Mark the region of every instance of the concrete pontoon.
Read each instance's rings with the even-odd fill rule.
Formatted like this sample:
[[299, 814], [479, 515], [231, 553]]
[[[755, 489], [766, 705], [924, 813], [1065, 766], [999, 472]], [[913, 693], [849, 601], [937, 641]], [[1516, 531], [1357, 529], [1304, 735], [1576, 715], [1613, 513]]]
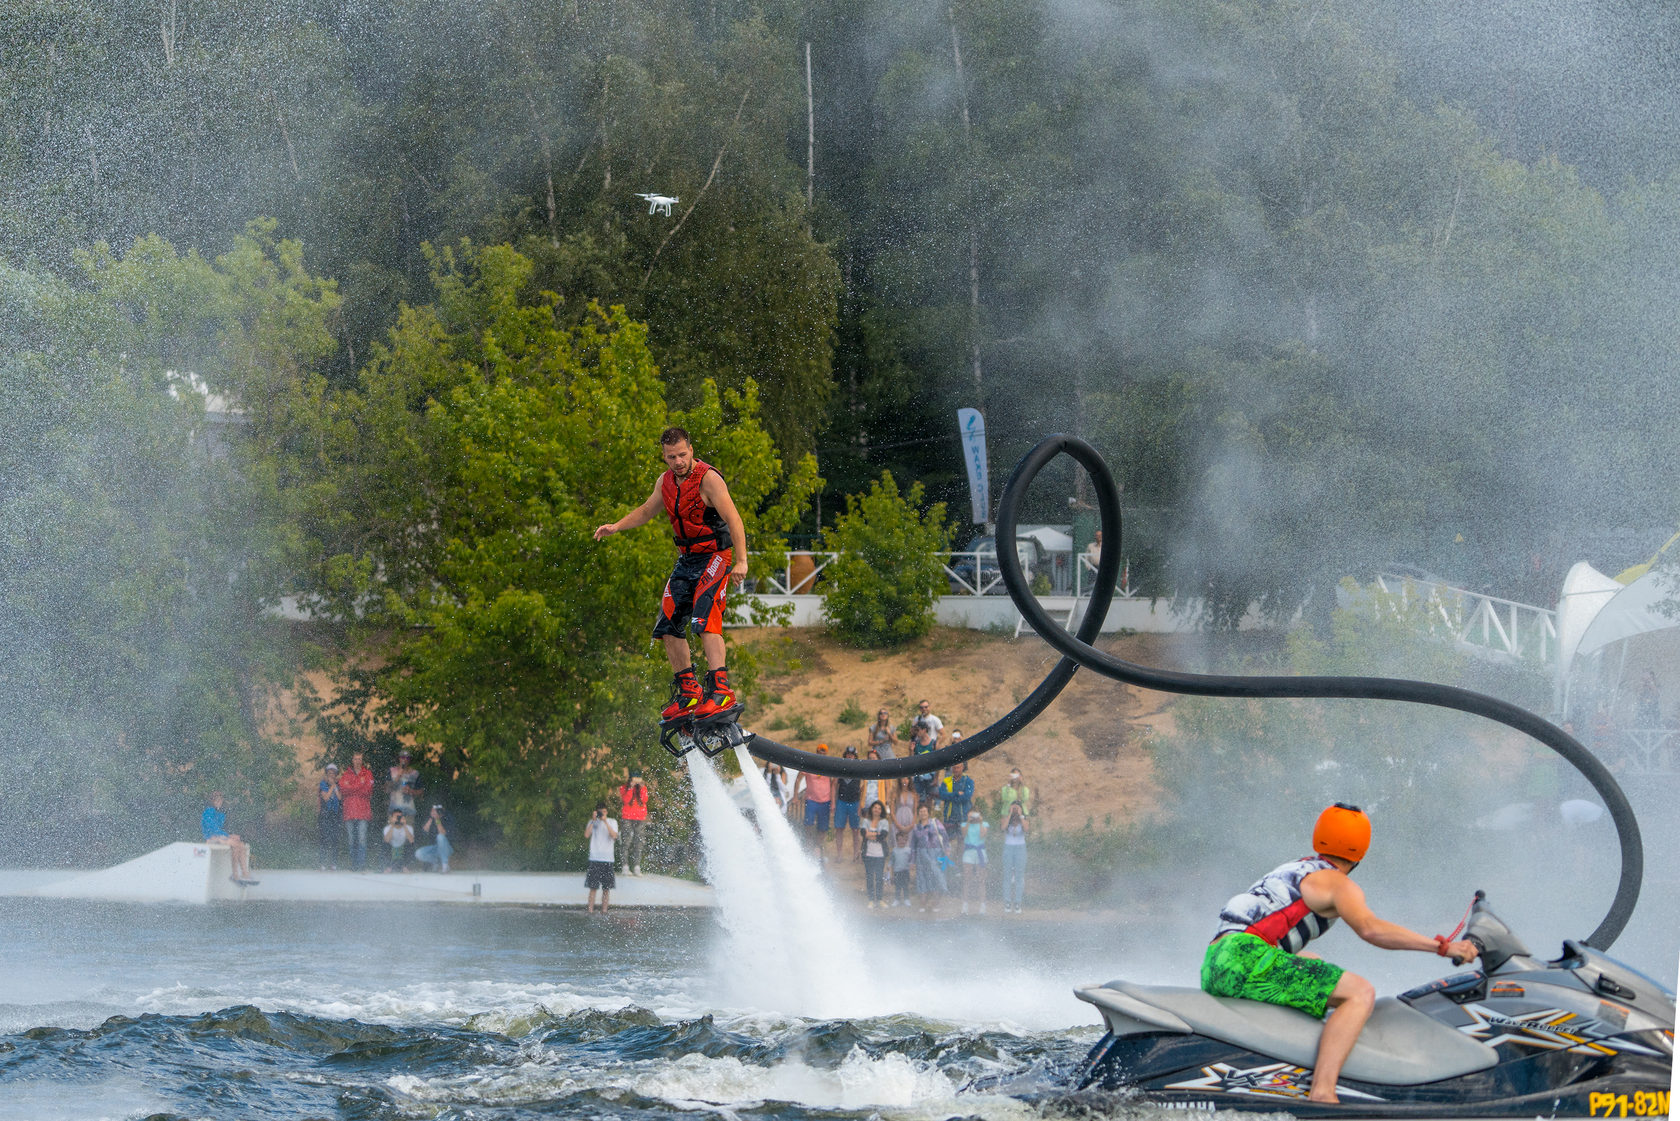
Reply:
[[[226, 845], [178, 842], [107, 869], [82, 871], [29, 869], [0, 871], [0, 896], [128, 902], [166, 902], [196, 904], [216, 902], [419, 902], [584, 907], [587, 898], [583, 872], [553, 873], [482, 872], [456, 870], [446, 874], [253, 869], [257, 884], [246, 888], [231, 881], [231, 859]], [[716, 905], [710, 886], [655, 874], [637, 877], [620, 875], [611, 896], [611, 907], [707, 908]]]

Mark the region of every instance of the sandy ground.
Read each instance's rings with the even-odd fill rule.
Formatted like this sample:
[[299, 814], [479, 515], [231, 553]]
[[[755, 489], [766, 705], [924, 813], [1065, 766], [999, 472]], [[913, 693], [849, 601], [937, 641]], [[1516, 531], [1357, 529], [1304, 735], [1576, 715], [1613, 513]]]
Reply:
[[[783, 742], [810, 750], [821, 740], [837, 755], [848, 744], [864, 749], [866, 727], [841, 723], [841, 714], [851, 701], [871, 718], [885, 706], [898, 726], [908, 720], [923, 697], [945, 724], [944, 746], [952, 729], [973, 733], [992, 723], [1025, 697], [1058, 659], [1043, 641], [1029, 634], [1013, 639], [967, 630], [938, 629], [924, 638], [892, 652], [848, 649], [814, 629], [738, 631], [734, 636], [761, 660], [760, 705], [750, 706], [743, 724]], [[1077, 829], [1087, 822], [1122, 824], [1150, 812], [1158, 796], [1146, 743], [1152, 730], [1170, 724], [1169, 696], [1136, 689], [1082, 671], [1029, 729], [971, 763], [978, 796], [990, 797], [1002, 786], [1011, 767], [1019, 767], [1034, 796], [1034, 817], [1042, 829]], [[1100, 645], [1118, 656], [1154, 665], [1179, 665], [1194, 657], [1199, 636], [1136, 635], [1105, 640]], [[801, 717], [817, 731], [813, 738], [796, 735]]]

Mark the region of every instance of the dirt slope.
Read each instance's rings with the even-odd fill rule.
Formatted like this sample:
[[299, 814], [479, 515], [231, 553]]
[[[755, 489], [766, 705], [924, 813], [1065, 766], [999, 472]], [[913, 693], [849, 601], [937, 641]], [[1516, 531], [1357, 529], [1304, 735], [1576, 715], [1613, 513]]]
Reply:
[[[1016, 705], [1056, 663], [1056, 654], [1031, 634], [1015, 640], [974, 631], [938, 629], [925, 638], [896, 651], [859, 651], [839, 645], [818, 629], [765, 629], [735, 632], [735, 637], [761, 660], [760, 702], [743, 723], [793, 746], [812, 748], [822, 740], [837, 754], [848, 743], [863, 748], [866, 728], [842, 723], [841, 715], [851, 701], [872, 719], [878, 707], [889, 708], [897, 725], [911, 716], [919, 699], [927, 698], [948, 729], [977, 732]], [[1145, 744], [1149, 728], [1169, 722], [1166, 695], [1134, 689], [1082, 671], [1029, 729], [971, 763], [978, 793], [989, 796], [1001, 786], [1012, 766], [1018, 766], [1035, 795], [1035, 816], [1050, 830], [1078, 828], [1090, 817], [1100, 826], [1110, 814], [1115, 825], [1151, 812], [1157, 793]], [[1102, 646], [1123, 657], [1157, 665], [1184, 664], [1193, 657], [1197, 636], [1136, 635], [1103, 641]]]

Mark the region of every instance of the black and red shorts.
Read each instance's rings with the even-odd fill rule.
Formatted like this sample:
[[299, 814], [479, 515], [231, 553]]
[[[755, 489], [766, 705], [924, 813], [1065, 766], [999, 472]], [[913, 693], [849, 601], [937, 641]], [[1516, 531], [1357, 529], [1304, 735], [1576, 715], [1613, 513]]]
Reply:
[[687, 632], [721, 634], [723, 616], [725, 611], [728, 576], [732, 566], [731, 549], [708, 553], [686, 553], [680, 555], [662, 596], [661, 609], [653, 628], [654, 637], [685, 636]]

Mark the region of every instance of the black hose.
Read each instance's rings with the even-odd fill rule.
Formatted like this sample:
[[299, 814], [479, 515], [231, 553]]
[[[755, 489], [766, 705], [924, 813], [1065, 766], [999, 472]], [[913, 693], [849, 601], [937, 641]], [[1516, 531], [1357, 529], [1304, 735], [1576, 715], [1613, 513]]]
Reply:
[[[1601, 950], [1608, 949], [1625, 928], [1639, 896], [1643, 869], [1642, 839], [1631, 807], [1613, 776], [1594, 755], [1564, 730], [1516, 705], [1462, 688], [1402, 679], [1330, 676], [1232, 676], [1156, 670], [1119, 659], [1091, 646], [1108, 611], [1120, 571], [1121, 497], [1106, 464], [1091, 445], [1075, 437], [1057, 434], [1044, 439], [1017, 464], [1001, 496], [996, 534], [1001, 577], [1013, 603], [1033, 629], [1064, 657], [1027, 699], [993, 725], [954, 745], [928, 753], [889, 760], [846, 760], [798, 750], [755, 735], [746, 744], [753, 754], [800, 770], [833, 776], [883, 778], [930, 772], [974, 757], [1008, 739], [1039, 714], [1061, 690], [1079, 665], [1134, 686], [1189, 695], [1255, 698], [1347, 698], [1407, 701], [1462, 711], [1501, 722], [1545, 744], [1574, 766], [1603, 798], [1617, 829], [1621, 852], [1621, 873], [1609, 911], [1585, 943]], [[1064, 452], [1086, 469], [1095, 487], [1104, 537], [1093, 596], [1076, 634], [1071, 634], [1051, 620], [1029, 588], [1013, 545], [1019, 508], [1027, 490], [1042, 468]]]

